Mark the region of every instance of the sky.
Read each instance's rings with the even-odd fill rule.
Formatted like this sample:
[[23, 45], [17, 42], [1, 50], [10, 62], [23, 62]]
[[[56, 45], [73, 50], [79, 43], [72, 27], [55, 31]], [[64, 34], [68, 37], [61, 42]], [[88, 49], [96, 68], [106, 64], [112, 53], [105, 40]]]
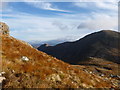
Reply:
[[55, 0], [50, 1], [52, 2], [47, 2], [36, 0], [28, 1], [30, 0], [21, 0], [20, 2], [12, 1], [14, 2], [4, 0], [4, 2], [0, 2], [0, 17], [2, 17], [0, 21], [4, 22], [9, 25], [10, 31], [11, 36], [26, 41], [32, 41], [37, 40], [44, 41], [60, 39], [72, 40], [76, 40], [81, 38], [88, 34], [98, 31], [103, 30], [118, 30], [118, 4], [117, 0], [108, 0], [110, 1], [102, 0], [95, 0], [90, 2], [90, 0], [85, 2], [84, 1], [86, 0], [78, 0], [77, 2], [73, 0], [69, 0], [65, 2], [59, 1], [61, 2], [55, 2]]

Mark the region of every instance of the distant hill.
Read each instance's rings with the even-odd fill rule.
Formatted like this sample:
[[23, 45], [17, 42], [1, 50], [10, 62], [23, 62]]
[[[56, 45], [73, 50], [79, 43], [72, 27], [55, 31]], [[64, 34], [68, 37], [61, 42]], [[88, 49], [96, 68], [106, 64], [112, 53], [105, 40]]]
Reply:
[[60, 43], [68, 41], [72, 41], [68, 38], [69, 39], [65, 39], [61, 38], [61, 39], [50, 40], [46, 41], [38, 41], [40, 40], [32, 41], [27, 42], [30, 44], [35, 48], [37, 48], [41, 45], [45, 43], [47, 43], [49, 45], [53, 46]]
[[[2, 65], [2, 70], [0, 70], [0, 82], [2, 82], [2, 84], [3, 88], [118, 88], [117, 82], [116, 80], [110, 78], [104, 79], [107, 77], [102, 77], [97, 75], [93, 73], [89, 73], [88, 71], [84, 71], [82, 66], [79, 65], [79, 69], [75, 66], [65, 63], [64, 62], [46, 54], [33, 48], [32, 46], [25, 42], [14, 38], [10, 36], [10, 35], [6, 33], [7, 34], [0, 34], [0, 38], [2, 41], [2, 43], [0, 43], [0, 52], [2, 56], [0, 58], [3, 60], [0, 60], [0, 65]], [[0, 29], [1, 30], [5, 31], [4, 30], [4, 28]], [[1, 78], [5, 80], [2, 81]], [[114, 81], [114, 85], [113, 83]]]
[[120, 38], [120, 33], [115, 31], [107, 30], [101, 30], [103, 31], [96, 32], [88, 35], [82, 38], [77, 41], [71, 42], [67, 42], [55, 45], [56, 46], [46, 46], [46, 44], [42, 45], [39, 48], [38, 46], [38, 50], [40, 50], [47, 53], [48, 54], [53, 56], [66, 62], [73, 64], [78, 64], [82, 61], [85, 60], [90, 57], [100, 58], [117, 63], [120, 63], [120, 42], [119, 44]]

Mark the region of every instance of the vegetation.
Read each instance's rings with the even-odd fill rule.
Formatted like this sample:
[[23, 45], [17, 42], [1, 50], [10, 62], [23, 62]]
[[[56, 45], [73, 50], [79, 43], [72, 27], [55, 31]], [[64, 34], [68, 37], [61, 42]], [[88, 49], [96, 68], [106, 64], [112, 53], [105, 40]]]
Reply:
[[[2, 40], [2, 71], [6, 72], [5, 73], [3, 76], [7, 79], [3, 81], [3, 88], [107, 88], [105, 87], [110, 88], [112, 87], [117, 88], [118, 86], [112, 84], [110, 80], [104, 80], [105, 77], [100, 77], [97, 75], [88, 73], [83, 70], [82, 67], [76, 68], [76, 67], [69, 64], [65, 63], [62, 61], [55, 58], [33, 48], [25, 43], [10, 36], [1, 36]], [[25, 57], [29, 58], [29, 61], [24, 61], [20, 58], [22, 58], [22, 56], [27, 56]]]

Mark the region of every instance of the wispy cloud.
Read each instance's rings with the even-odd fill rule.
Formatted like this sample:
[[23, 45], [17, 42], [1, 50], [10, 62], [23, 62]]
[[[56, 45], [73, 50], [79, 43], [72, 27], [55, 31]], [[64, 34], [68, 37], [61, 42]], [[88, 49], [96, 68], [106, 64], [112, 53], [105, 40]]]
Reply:
[[73, 4], [76, 6], [83, 8], [88, 8], [92, 10], [102, 9], [107, 10], [117, 11], [118, 7], [118, 5], [116, 4], [118, 4], [117, 0], [111, 1], [113, 2], [107, 2], [109, 1], [106, 2], [102, 0], [95, 2], [86, 2], [88, 3], [84, 2], [80, 3], [82, 2], [74, 2]]
[[29, 1], [25, 2], [29, 5], [33, 6], [34, 7], [46, 10], [56, 11], [65, 12], [71, 12], [69, 11], [60, 9], [56, 6], [52, 5], [52, 3], [48, 2], [27, 2]]

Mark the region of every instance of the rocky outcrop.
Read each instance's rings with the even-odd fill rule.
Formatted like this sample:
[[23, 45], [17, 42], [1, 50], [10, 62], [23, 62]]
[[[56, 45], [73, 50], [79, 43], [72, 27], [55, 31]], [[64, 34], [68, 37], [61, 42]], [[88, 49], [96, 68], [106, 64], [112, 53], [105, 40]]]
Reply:
[[[0, 35], [5, 35], [10, 36], [9, 31], [10, 33], [9, 28], [9, 27], [6, 23], [0, 22]], [[33, 46], [28, 43], [24, 41], [16, 39], [17, 40], [23, 43], [32, 47]], [[8, 37], [12, 39], [14, 37]]]
[[8, 25], [2, 22], [0, 22], [0, 34], [5, 35], [9, 35], [9, 29]]

